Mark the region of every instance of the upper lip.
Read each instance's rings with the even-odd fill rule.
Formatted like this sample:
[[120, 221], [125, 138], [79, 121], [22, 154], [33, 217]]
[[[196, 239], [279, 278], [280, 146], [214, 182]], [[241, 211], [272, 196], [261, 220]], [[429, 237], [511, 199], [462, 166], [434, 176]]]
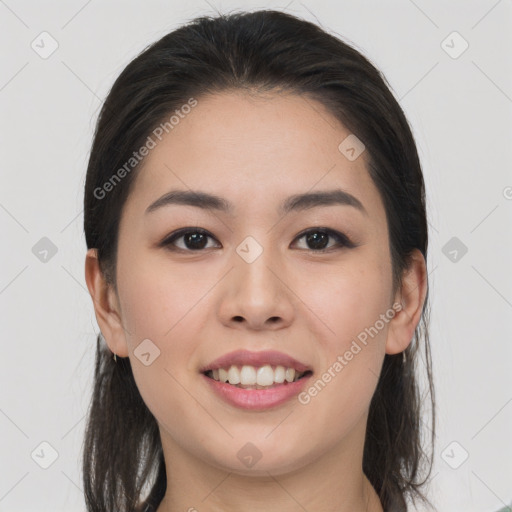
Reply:
[[201, 369], [201, 374], [210, 370], [222, 368], [228, 368], [232, 365], [242, 366], [247, 365], [258, 367], [265, 365], [277, 366], [280, 365], [286, 368], [293, 368], [299, 372], [304, 372], [310, 370], [310, 367], [288, 355], [277, 351], [263, 351], [253, 352], [246, 350], [237, 350], [221, 356], [210, 363]]

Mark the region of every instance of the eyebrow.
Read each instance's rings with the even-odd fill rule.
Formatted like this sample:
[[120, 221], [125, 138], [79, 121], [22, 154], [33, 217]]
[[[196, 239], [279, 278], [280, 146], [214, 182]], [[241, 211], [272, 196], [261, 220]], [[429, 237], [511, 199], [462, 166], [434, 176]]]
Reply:
[[[352, 206], [366, 215], [369, 215], [361, 202], [356, 197], [341, 189], [298, 194], [290, 196], [280, 205], [280, 212], [284, 214], [294, 211], [299, 211], [321, 206], [340, 205]], [[145, 213], [150, 213], [165, 206], [177, 204], [192, 206], [208, 210], [214, 210], [230, 214], [234, 211], [231, 203], [222, 197], [201, 191], [183, 190], [174, 190], [165, 194], [148, 206]]]

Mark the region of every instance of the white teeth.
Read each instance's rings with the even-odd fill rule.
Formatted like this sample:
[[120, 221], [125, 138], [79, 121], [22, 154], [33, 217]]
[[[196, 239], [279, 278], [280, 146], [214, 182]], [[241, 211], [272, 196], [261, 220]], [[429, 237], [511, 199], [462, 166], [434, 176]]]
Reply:
[[228, 383], [239, 387], [246, 386], [253, 386], [258, 388], [271, 386], [274, 384], [281, 384], [285, 382], [291, 383], [298, 380], [305, 372], [298, 372], [293, 368], [286, 368], [280, 365], [274, 368], [270, 365], [265, 365], [257, 368], [250, 365], [244, 365], [240, 368], [235, 365], [233, 365], [228, 368], [221, 368], [210, 371], [210, 376], [215, 380], [222, 382], [230, 382]]
[[274, 377], [274, 381], [277, 383], [283, 383], [285, 379], [285, 369], [284, 367], [279, 365], [275, 368]]
[[285, 378], [287, 382], [293, 382], [295, 375], [295, 369], [291, 368], [287, 368], [285, 374]]
[[237, 368], [233, 366], [229, 368], [228, 373], [228, 377], [229, 383], [235, 385], [240, 383], [240, 372], [238, 372]]
[[274, 382], [274, 371], [270, 365], [266, 365], [261, 367], [257, 370], [257, 384], [260, 386], [271, 386]]
[[[239, 373], [240, 377], [240, 383], [243, 385], [255, 385], [257, 381], [256, 371], [254, 367], [246, 365], [244, 365]], [[239, 371], [233, 366], [231, 366], [230, 370], [236, 369], [235, 371]]]

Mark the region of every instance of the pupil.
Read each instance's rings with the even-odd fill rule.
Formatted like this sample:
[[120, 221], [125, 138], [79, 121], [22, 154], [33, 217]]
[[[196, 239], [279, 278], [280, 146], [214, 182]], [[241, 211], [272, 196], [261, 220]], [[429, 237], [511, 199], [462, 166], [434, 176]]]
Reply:
[[[200, 249], [204, 247], [206, 238], [203, 233], [191, 233], [193, 234], [186, 235], [185, 238], [185, 242], [188, 248], [193, 249]], [[199, 244], [197, 244], [198, 239], [199, 240]], [[202, 241], [203, 243], [200, 242]]]
[[[328, 239], [328, 235], [326, 233], [316, 232], [307, 235], [307, 243], [313, 248], [318, 249], [322, 249], [326, 247]], [[204, 234], [200, 233], [192, 233], [185, 236], [186, 246], [191, 249], [201, 249], [205, 247], [206, 238]]]
[[[307, 235], [307, 240], [308, 244], [312, 243], [313, 247], [313, 248], [320, 249], [324, 248], [327, 244], [321, 242], [326, 242], [328, 237], [329, 236], [325, 233], [321, 233], [319, 237], [318, 232], [311, 234]], [[319, 245], [318, 242], [319, 238], [323, 239], [321, 241]]]

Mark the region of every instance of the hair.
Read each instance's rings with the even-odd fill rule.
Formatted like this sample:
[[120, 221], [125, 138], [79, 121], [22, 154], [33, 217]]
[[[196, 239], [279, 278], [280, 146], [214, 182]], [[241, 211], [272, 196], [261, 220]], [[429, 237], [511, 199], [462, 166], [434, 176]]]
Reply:
[[[381, 196], [386, 210], [394, 289], [398, 287], [412, 251], [419, 248], [426, 261], [428, 236], [423, 175], [415, 143], [409, 125], [384, 76], [356, 49], [312, 23], [280, 11], [260, 10], [195, 18], [149, 46], [125, 67], [113, 85], [101, 109], [95, 131], [86, 176], [84, 202], [84, 226], [87, 248], [96, 248], [101, 271], [109, 285], [116, 289], [116, 259], [119, 224], [123, 207], [132, 187], [139, 165], [111, 187], [107, 196], [98, 192], [145, 142], [152, 131], [192, 97], [198, 99], [209, 94], [236, 92], [288, 92], [318, 101], [365, 145], [369, 173]], [[100, 333], [97, 338], [94, 384], [85, 432], [82, 466], [87, 512], [139, 511], [156, 509], [166, 492], [167, 478], [159, 430], [156, 420], [143, 401], [134, 380], [129, 358], [119, 358], [116, 364]], [[428, 287], [427, 296], [412, 342], [404, 354], [385, 355], [382, 370], [370, 405], [363, 457], [363, 470], [379, 497], [385, 511], [406, 511], [408, 499], [428, 502], [423, 489], [432, 471], [432, 458], [423, 445], [434, 450], [435, 404], [428, 330]], [[427, 444], [421, 436], [421, 422], [425, 412], [419, 384], [418, 359], [423, 354], [431, 420], [431, 436]]]

